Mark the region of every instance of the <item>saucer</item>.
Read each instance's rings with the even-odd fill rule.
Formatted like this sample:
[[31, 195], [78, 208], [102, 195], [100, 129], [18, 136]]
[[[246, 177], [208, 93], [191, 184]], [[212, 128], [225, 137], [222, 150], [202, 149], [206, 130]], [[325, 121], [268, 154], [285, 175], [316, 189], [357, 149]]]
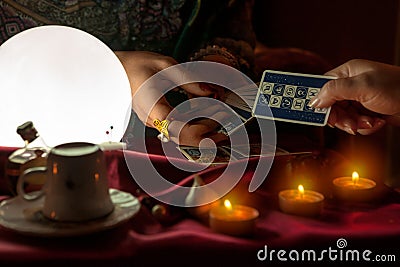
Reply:
[[88, 234], [101, 231], [115, 227], [131, 218], [138, 213], [141, 205], [138, 199], [129, 193], [110, 188], [110, 196], [114, 206], [113, 212], [102, 218], [80, 223], [68, 222], [58, 222], [47, 219], [41, 212], [45, 198], [40, 198], [33, 201], [26, 201], [19, 197], [3, 200], [0, 205], [0, 225], [8, 229], [24, 234], [36, 236], [58, 237], [67, 236], [74, 236]]

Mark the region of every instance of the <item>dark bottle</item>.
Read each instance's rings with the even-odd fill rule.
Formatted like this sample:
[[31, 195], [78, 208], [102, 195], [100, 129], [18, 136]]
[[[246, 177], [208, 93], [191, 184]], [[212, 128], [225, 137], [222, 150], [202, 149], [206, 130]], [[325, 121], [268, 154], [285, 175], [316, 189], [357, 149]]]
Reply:
[[[44, 141], [34, 126], [32, 121], [28, 121], [23, 124], [17, 127], [16, 131], [21, 137], [25, 142], [25, 146], [16, 150], [10, 154], [6, 163], [6, 173], [5, 177], [9, 193], [16, 196], [16, 185], [20, 174], [26, 169], [31, 167], [40, 166], [46, 166], [46, 161], [49, 150], [49, 148]], [[38, 184], [36, 185], [43, 184], [43, 175], [40, 176], [36, 175], [31, 176], [27, 183]]]

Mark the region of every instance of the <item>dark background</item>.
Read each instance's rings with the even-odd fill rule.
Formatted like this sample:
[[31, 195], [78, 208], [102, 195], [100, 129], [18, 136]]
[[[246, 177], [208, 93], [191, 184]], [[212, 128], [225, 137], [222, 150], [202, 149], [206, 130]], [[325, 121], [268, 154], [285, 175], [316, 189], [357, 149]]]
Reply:
[[[400, 0], [336, 0], [332, 1], [322, 0], [255, 0], [254, 17], [254, 27], [259, 41], [269, 47], [274, 48], [294, 47], [313, 52], [325, 59], [333, 68], [351, 59], [360, 58], [400, 65]], [[400, 135], [400, 128], [386, 125], [383, 129], [372, 135], [366, 136], [359, 135], [353, 136], [335, 128], [324, 127], [320, 129], [295, 126], [290, 132], [298, 131], [312, 134], [324, 147], [333, 148], [352, 162], [354, 166], [367, 176], [385, 180], [386, 184], [400, 187], [400, 175], [398, 171], [398, 165], [399, 145], [396, 137]], [[291, 54], [286, 60], [292, 60], [297, 56]], [[320, 71], [317, 67], [316, 72]]]
[[254, 25], [259, 41], [271, 47], [296, 47], [312, 51], [322, 56], [334, 66], [341, 64], [352, 58], [361, 58], [379, 61], [387, 63], [396, 63], [397, 51], [400, 46], [396, 44], [396, 28], [398, 24], [399, 0], [385, 0], [381, 1], [371, 0], [337, 0], [333, 1], [319, 0], [255, 0], [254, 19]]

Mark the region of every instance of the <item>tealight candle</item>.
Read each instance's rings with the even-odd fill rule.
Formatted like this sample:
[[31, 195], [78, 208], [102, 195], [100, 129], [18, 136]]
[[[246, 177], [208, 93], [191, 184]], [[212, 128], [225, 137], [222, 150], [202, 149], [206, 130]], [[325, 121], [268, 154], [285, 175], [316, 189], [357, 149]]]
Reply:
[[254, 208], [242, 205], [232, 205], [229, 200], [225, 200], [223, 206], [219, 206], [215, 207], [210, 210], [209, 219], [209, 225], [214, 231], [230, 235], [237, 236], [248, 236], [254, 233], [255, 227], [255, 222], [259, 215], [259, 212]]
[[374, 199], [375, 195], [376, 182], [370, 179], [364, 178], [360, 178], [358, 172], [353, 172], [351, 177], [341, 177], [333, 179], [334, 189], [334, 193], [335, 197], [341, 200], [354, 201], [368, 201]]
[[299, 185], [297, 190], [295, 189], [284, 190], [279, 193], [279, 205], [281, 210], [286, 213], [295, 215], [308, 216], [315, 216], [320, 214], [322, 208], [324, 197], [321, 193], [315, 191], [309, 190], [304, 190], [304, 187], [301, 185]]

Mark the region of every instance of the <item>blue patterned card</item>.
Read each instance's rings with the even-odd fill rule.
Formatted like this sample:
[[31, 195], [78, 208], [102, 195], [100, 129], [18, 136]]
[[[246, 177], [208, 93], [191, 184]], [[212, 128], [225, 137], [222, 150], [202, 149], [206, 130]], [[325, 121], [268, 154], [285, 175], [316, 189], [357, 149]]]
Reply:
[[253, 116], [259, 118], [303, 124], [321, 126], [326, 125], [330, 110], [330, 108], [316, 109], [308, 106], [311, 98], [318, 94], [323, 85], [330, 80], [336, 78], [328, 76], [294, 73], [266, 70], [263, 74], [252, 111]]

